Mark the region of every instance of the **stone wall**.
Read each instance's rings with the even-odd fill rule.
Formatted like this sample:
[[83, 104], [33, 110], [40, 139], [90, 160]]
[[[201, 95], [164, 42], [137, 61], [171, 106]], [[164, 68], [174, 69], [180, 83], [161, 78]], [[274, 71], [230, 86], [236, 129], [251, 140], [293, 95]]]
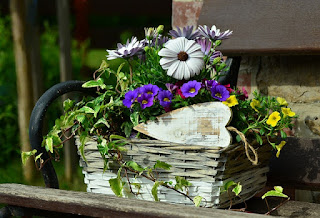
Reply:
[[[263, 94], [274, 96], [279, 96], [284, 98], [288, 101], [289, 105], [299, 116], [296, 122], [296, 127], [293, 132], [295, 136], [299, 137], [314, 138], [320, 138], [320, 56], [305, 56], [296, 55], [292, 56], [244, 56], [241, 63], [238, 80], [238, 86], [246, 88], [250, 93], [256, 89]], [[203, 0], [173, 0], [172, 13], [172, 27], [179, 26], [196, 25], [203, 5]]]

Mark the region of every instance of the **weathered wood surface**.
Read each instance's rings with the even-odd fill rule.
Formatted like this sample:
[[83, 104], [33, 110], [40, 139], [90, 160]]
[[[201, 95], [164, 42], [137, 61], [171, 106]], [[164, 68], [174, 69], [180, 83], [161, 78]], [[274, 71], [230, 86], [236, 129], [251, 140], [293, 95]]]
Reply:
[[210, 26], [214, 24], [223, 31], [229, 29], [234, 31], [232, 36], [221, 45], [221, 50], [225, 55], [242, 54], [299, 54], [303, 53], [314, 54], [320, 54], [320, 43], [319, 39], [320, 33], [319, 23], [320, 11], [320, 0], [314, 0], [303, 1], [299, 0], [240, 0], [204, 0], [202, 10], [199, 17], [198, 24]]
[[231, 135], [225, 126], [229, 123], [232, 113], [229, 107], [220, 102], [208, 102], [206, 103], [197, 104], [175, 110], [157, 117], [156, 121], [150, 121], [146, 124], [142, 123], [134, 127], [135, 130], [159, 140], [170, 142], [193, 145], [199, 145], [211, 147], [211, 146], [220, 147], [227, 147], [231, 142]]
[[262, 217], [261, 215], [236, 212], [232, 211], [204, 208], [199, 208], [174, 205], [165, 203], [144, 201], [138, 200], [120, 198], [108, 195], [79, 192], [53, 189], [17, 184], [0, 184], [0, 203], [31, 208], [81, 215], [96, 217], [222, 217]]

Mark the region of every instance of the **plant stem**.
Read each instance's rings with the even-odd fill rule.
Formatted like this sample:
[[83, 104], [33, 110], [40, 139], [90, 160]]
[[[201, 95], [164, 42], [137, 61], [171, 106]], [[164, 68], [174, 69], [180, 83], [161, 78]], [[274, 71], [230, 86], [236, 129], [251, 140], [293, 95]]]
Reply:
[[[280, 207], [282, 206], [290, 200], [290, 197], [289, 197], [284, 201], [279, 204], [279, 205], [275, 207], [270, 210], [270, 208], [269, 210], [266, 214], [265, 212], [265, 215], [270, 215], [270, 213], [276, 210]], [[267, 207], [269, 208], [269, 206]]]

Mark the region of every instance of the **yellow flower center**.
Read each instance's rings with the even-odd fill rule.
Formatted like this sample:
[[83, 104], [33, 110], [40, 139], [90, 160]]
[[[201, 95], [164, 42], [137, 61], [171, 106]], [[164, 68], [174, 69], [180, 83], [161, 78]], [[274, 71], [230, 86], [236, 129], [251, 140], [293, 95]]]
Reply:
[[167, 102], [171, 102], [170, 101], [168, 98], [164, 98], [163, 101]]
[[153, 92], [149, 91], [148, 93], [147, 91], [147, 94], [151, 94], [152, 96]]
[[221, 93], [216, 93], [215, 96], [221, 98], [222, 97]]
[[142, 100], [142, 104], [147, 104], [149, 102], [146, 100]]
[[182, 61], [186, 61], [188, 58], [188, 54], [186, 52], [182, 51], [180, 52], [179, 52], [177, 56], [178, 58], [178, 60]]
[[191, 93], [195, 93], [196, 89], [195, 91], [195, 88], [192, 88], [188, 91]]

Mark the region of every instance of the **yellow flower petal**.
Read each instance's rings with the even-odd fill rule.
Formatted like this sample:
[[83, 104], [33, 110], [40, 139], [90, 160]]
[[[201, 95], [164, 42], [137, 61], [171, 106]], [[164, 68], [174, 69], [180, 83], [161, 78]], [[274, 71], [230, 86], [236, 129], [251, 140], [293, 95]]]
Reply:
[[281, 108], [282, 112], [284, 115], [284, 117], [288, 116], [291, 117], [295, 116], [295, 112], [293, 112], [292, 113], [291, 108]]
[[283, 98], [279, 97], [276, 98], [278, 99], [276, 99], [280, 105], [287, 106], [288, 105], [287, 101]]
[[273, 112], [269, 117], [266, 123], [269, 125], [272, 125], [270, 126], [275, 127], [280, 119], [281, 119], [280, 114], [280, 113], [276, 111], [277, 112]]
[[281, 149], [283, 148], [286, 143], [286, 141], [280, 141], [282, 142], [278, 145], [276, 145], [277, 152], [276, 157], [278, 158], [280, 154]]
[[253, 99], [252, 98], [252, 103], [251, 101], [250, 105], [256, 112], [260, 112], [256, 109], [257, 107], [260, 108], [261, 107], [260, 102], [259, 100]]
[[222, 103], [226, 105], [229, 107], [234, 107], [232, 106], [238, 105], [238, 102], [235, 95], [231, 95], [227, 100]]

